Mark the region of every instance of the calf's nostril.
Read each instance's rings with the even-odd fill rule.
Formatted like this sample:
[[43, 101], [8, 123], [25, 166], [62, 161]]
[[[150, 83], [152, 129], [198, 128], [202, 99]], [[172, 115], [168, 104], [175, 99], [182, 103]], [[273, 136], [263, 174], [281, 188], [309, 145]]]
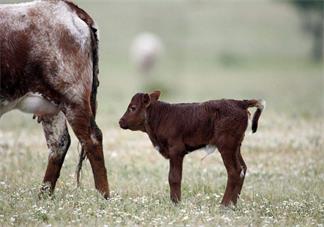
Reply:
[[125, 128], [126, 127], [125, 120], [124, 119], [120, 119], [119, 124], [121, 128]]

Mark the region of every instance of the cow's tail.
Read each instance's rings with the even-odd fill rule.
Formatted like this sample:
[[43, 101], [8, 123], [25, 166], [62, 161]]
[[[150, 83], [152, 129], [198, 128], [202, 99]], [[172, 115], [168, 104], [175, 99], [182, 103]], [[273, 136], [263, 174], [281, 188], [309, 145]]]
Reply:
[[[90, 28], [91, 36], [92, 59], [93, 67], [93, 79], [91, 95], [90, 99], [90, 103], [94, 119], [96, 117], [97, 109], [97, 89], [99, 85], [99, 78], [98, 80], [99, 69], [98, 62], [99, 64], [98, 49], [98, 44], [99, 40], [98, 39], [97, 30], [95, 26], [91, 26]], [[76, 171], [77, 185], [78, 186], [80, 186], [80, 175], [82, 168], [83, 161], [84, 161], [86, 157], [86, 153], [83, 147], [82, 146], [79, 156], [79, 160]]]
[[99, 41], [97, 31], [98, 33], [96, 26], [92, 26], [90, 27], [91, 35], [91, 42], [92, 52], [93, 72], [93, 79], [91, 95], [91, 106], [94, 118], [96, 116], [97, 110], [97, 89], [99, 86], [99, 81], [98, 77], [99, 71], [99, 47], [98, 45]]
[[259, 100], [243, 100], [243, 107], [247, 109], [247, 108], [256, 107], [257, 109], [253, 116], [252, 123], [252, 131], [254, 134], [257, 130], [258, 126], [258, 121], [260, 117], [262, 112], [264, 109], [266, 105], [266, 104], [265, 100], [261, 100], [263, 99]]
[[[92, 74], [92, 89], [90, 98], [90, 102], [92, 113], [94, 118], [96, 117], [97, 109], [97, 91], [99, 84], [98, 73], [99, 75], [99, 45], [98, 30], [96, 25], [94, 21], [90, 16], [90, 15], [80, 8], [75, 4], [68, 0], [63, 0], [78, 16], [78, 17], [82, 20], [88, 25], [90, 32], [91, 43], [92, 61], [92, 67], [93, 65]], [[78, 187], [80, 183], [80, 173], [82, 168], [82, 164], [85, 158], [86, 158], [86, 154], [85, 149], [81, 148], [78, 165], [76, 171], [77, 183]]]

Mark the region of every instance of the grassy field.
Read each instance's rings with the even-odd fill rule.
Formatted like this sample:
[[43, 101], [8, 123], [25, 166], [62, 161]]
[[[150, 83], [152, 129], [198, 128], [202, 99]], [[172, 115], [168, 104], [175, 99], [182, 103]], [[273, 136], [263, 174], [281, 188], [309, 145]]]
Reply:
[[[314, 64], [308, 59], [311, 40], [301, 31], [299, 17], [289, 4], [276, 1], [264, 0], [241, 3], [237, 1], [144, 1], [76, 1], [94, 16], [101, 29], [101, 44], [100, 79], [98, 123], [104, 134], [104, 149], [112, 198], [104, 201], [95, 190], [90, 165], [86, 161], [82, 174], [82, 188], [76, 188], [75, 172], [78, 154], [77, 142], [74, 137], [59, 179], [54, 197], [38, 200], [38, 193], [47, 162], [47, 149], [41, 127], [29, 116], [15, 111], [3, 116], [0, 121], [0, 226], [18, 225], [23, 226], [66, 226], [164, 225], [248, 226], [324, 226], [324, 117], [324, 64]], [[187, 156], [184, 163], [183, 200], [177, 207], [169, 201], [169, 188], [167, 180], [168, 162], [154, 150], [146, 134], [120, 130], [117, 123], [133, 94], [141, 90], [147, 91], [159, 88], [162, 92], [161, 99], [172, 102], [199, 101], [224, 98], [264, 98], [267, 102], [267, 108], [261, 117], [258, 133], [251, 135], [249, 128], [241, 151], [249, 169], [238, 205], [233, 209], [222, 209], [218, 206], [224, 193], [227, 176], [220, 156], [217, 152], [201, 161], [205, 154], [202, 149]], [[148, 30], [157, 33], [165, 43], [166, 51], [151, 79], [143, 79], [138, 75], [129, 61], [128, 50], [132, 38], [139, 32]], [[150, 84], [142, 84], [146, 80], [150, 80]]]
[[219, 204], [225, 189], [226, 173], [219, 154], [214, 154], [201, 161], [205, 151], [197, 151], [186, 158], [184, 164], [183, 201], [175, 207], [169, 200], [169, 191], [167, 179], [168, 163], [153, 149], [145, 134], [125, 132], [118, 129], [110, 128], [104, 130], [105, 139], [104, 146], [111, 188], [111, 200], [105, 201], [93, 188], [93, 179], [88, 162], [82, 172], [82, 187], [77, 189], [74, 175], [77, 159], [76, 140], [67, 156], [54, 198], [39, 200], [37, 196], [46, 164], [46, 147], [38, 129], [30, 131], [25, 129], [1, 132], [0, 196], [0, 225], [73, 225], [143, 225], [212, 225], [229, 225], [240, 226], [251, 225], [290, 226], [294, 225], [307, 226], [322, 226], [324, 219], [324, 164], [322, 123], [312, 120], [292, 119], [276, 116], [261, 117], [261, 124], [259, 133], [252, 135], [248, 132], [243, 145], [243, 155], [248, 166], [248, 172], [238, 206], [232, 210], [220, 209]]

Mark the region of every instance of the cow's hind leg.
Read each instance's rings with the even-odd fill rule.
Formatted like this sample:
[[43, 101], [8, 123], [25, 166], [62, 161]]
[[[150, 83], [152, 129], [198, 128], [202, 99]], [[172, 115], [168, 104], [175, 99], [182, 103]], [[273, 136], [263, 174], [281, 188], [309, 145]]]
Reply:
[[42, 124], [46, 139], [48, 148], [49, 148], [49, 152], [48, 163], [45, 175], [43, 181], [43, 185], [41, 189], [41, 193], [48, 192], [51, 194], [54, 191], [57, 180], [59, 177], [61, 168], [63, 164], [65, 156], [69, 148], [70, 144], [70, 138], [68, 130], [66, 123], [66, 119], [63, 113], [59, 112], [56, 116], [42, 118]]
[[97, 125], [90, 109], [90, 106], [86, 105], [85, 106], [79, 105], [74, 105], [72, 106], [67, 106], [65, 109], [65, 114], [69, 123], [80, 142], [90, 162], [94, 176], [95, 186], [98, 191], [103, 194], [104, 198], [109, 198], [109, 189], [106, 170], [104, 160], [103, 150], [102, 143], [102, 133]]

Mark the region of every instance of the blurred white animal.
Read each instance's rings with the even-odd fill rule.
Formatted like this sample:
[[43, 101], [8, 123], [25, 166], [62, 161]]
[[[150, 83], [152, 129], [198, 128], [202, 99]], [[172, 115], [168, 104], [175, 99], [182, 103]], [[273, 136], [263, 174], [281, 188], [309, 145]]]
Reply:
[[156, 64], [163, 50], [163, 46], [161, 41], [157, 35], [151, 33], [145, 32], [146, 33], [141, 33], [136, 36], [133, 41], [131, 46], [130, 53], [132, 60], [134, 63], [137, 69], [140, 73], [144, 75], [148, 75], [152, 70]]

